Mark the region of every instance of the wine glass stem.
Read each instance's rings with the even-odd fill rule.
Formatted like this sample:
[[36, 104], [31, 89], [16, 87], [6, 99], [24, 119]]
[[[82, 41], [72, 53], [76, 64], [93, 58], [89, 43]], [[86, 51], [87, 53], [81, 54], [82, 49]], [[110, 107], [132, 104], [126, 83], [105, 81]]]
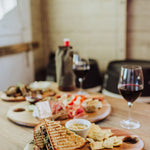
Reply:
[[133, 104], [131, 103], [133, 102], [128, 102], [129, 109], [129, 113], [128, 118], [130, 120], [132, 120], [131, 113], [131, 108]]
[[80, 92], [82, 90], [83, 80], [83, 78], [79, 78], [78, 81], [79, 79], [80, 87]]

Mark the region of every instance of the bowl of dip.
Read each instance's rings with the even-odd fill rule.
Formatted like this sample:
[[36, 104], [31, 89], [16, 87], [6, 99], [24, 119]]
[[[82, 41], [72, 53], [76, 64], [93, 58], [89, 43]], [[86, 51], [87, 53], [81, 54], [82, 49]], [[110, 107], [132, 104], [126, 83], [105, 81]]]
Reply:
[[67, 121], [65, 125], [66, 128], [70, 130], [83, 137], [86, 138], [87, 135], [90, 127], [91, 126], [91, 122], [85, 119], [74, 119]]

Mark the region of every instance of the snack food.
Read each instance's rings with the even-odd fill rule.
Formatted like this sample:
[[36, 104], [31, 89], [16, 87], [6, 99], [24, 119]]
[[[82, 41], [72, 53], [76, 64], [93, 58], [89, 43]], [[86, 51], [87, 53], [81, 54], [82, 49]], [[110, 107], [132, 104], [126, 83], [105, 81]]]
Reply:
[[37, 81], [33, 82], [26, 86], [27, 92], [27, 100], [31, 103], [37, 102], [38, 101], [42, 99], [43, 98], [50, 96], [54, 96], [56, 93], [51, 87], [51, 83], [47, 81]]
[[[86, 101], [90, 101], [94, 102], [96, 109], [98, 109], [102, 108], [102, 105], [101, 100], [95, 97], [90, 97], [82, 95], [68, 94], [58, 94], [60, 95], [56, 95], [48, 100], [49, 104], [47, 102], [42, 103], [43, 102], [36, 103], [37, 109], [35, 109], [36, 113], [36, 114], [39, 113], [39, 115], [33, 115], [41, 119], [45, 118], [44, 115], [40, 115], [45, 111], [44, 103], [45, 103], [46, 108], [48, 105], [49, 109], [48, 107], [47, 109], [51, 110], [49, 112], [49, 117], [53, 118], [53, 120], [62, 120], [75, 118], [79, 118], [85, 116], [87, 110], [85, 105], [84, 108], [82, 104]], [[87, 113], [91, 113], [94, 111], [91, 111]], [[35, 112], [33, 113], [34, 114], [35, 114]]]
[[114, 136], [110, 129], [101, 129], [97, 124], [96, 126], [93, 122], [89, 130], [87, 137], [88, 137], [88, 141], [90, 142], [90, 146], [92, 150], [98, 150], [106, 148], [112, 148], [116, 146], [120, 146], [122, 143], [123, 137], [120, 137]]
[[6, 91], [5, 91], [0, 94], [0, 98], [5, 101], [17, 102], [20, 101], [25, 101], [26, 87], [24, 84], [21, 83], [16, 85], [10, 86], [8, 87]]
[[65, 127], [70, 130], [83, 137], [86, 138], [90, 127], [91, 126], [91, 122], [85, 119], [72, 119], [70, 120], [65, 123]]
[[34, 144], [41, 149], [44, 150], [44, 147], [47, 150], [73, 150], [82, 147], [86, 144], [86, 140], [73, 132], [67, 129], [58, 122], [54, 121], [50, 121], [46, 119], [45, 118], [44, 123], [43, 122], [40, 126], [40, 129], [35, 128], [34, 131]]
[[39, 91], [37, 90], [41, 91], [39, 90], [44, 91], [45, 91], [51, 88], [51, 83], [47, 81], [35, 81], [31, 83], [26, 87], [29, 89], [33, 91]]
[[[59, 121], [52, 121], [45, 119], [41, 124], [34, 129], [34, 143], [35, 147], [37, 147], [41, 150], [72, 150], [81, 148], [82, 149], [86, 148], [85, 149], [89, 146], [90, 146], [91, 150], [100, 150], [110, 148], [112, 149], [117, 146], [118, 148], [123, 142], [124, 136], [114, 136], [110, 129], [101, 129], [98, 125], [92, 124], [92, 126], [91, 126], [88, 134], [88, 138], [83, 138], [75, 133], [62, 126]], [[96, 129], [98, 133], [97, 136], [93, 135], [97, 132], [95, 131]], [[100, 140], [98, 134], [102, 134]], [[89, 141], [89, 145], [88, 143], [87, 141]]]
[[25, 85], [20, 83], [21, 84], [15, 85], [17, 86], [12, 86], [8, 87], [6, 91], [5, 92], [7, 96], [13, 97], [24, 96], [26, 93], [26, 89]]
[[97, 100], [99, 99], [94, 99], [91, 98], [87, 99], [82, 103], [82, 105], [83, 107], [86, 112], [89, 113], [95, 112], [96, 110], [102, 108], [102, 104], [101, 101]]
[[1, 99], [7, 101], [25, 101], [25, 100], [29, 102], [31, 104], [35, 104], [37, 102], [42, 100], [43, 98], [47, 97], [51, 96], [50, 97], [55, 95], [56, 93], [51, 87], [51, 86], [50, 82], [46, 81], [37, 81], [33, 82], [28, 85], [22, 84], [24, 83], [19, 83], [19, 84], [8, 87], [6, 91], [3, 92], [0, 96]]
[[74, 125], [70, 125], [69, 128], [73, 130], [78, 130], [87, 128], [87, 125], [81, 124], [72, 124]]

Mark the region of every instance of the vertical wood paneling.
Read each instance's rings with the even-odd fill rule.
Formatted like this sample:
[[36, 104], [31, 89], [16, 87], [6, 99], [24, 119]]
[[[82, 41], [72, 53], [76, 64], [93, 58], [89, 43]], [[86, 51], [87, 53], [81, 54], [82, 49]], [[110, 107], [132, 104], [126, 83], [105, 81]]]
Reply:
[[50, 0], [48, 5], [49, 9], [49, 22], [50, 46], [50, 50], [55, 52], [58, 46], [59, 45], [63, 44], [63, 38], [70, 38], [73, 49], [81, 52], [82, 53], [88, 53], [89, 57], [97, 60], [99, 65], [102, 70], [105, 70], [108, 64], [111, 60], [118, 59], [125, 59], [126, 33], [126, 0], [97, 0], [93, 1], [89, 0], [82, 0], [84, 1], [79, 0], [73, 1], [75, 0]]
[[45, 66], [44, 61], [44, 57], [43, 42], [44, 38], [43, 40], [42, 27], [42, 17], [45, 18], [42, 16], [41, 5], [41, 0], [31, 0], [31, 15], [32, 25], [31, 23], [32, 27], [32, 36], [33, 40], [38, 41], [40, 45], [39, 44], [39, 48], [35, 51], [34, 51], [33, 55], [34, 53], [34, 58], [35, 72], [36, 72]]
[[128, 0], [128, 4], [127, 21], [127, 57], [131, 59], [137, 59], [150, 60], [150, 18], [150, 1], [148, 0]]
[[70, 43], [75, 51], [79, 51], [82, 53], [87, 53], [90, 58], [96, 59], [98, 63], [101, 70], [104, 71], [111, 60], [124, 59], [126, 55], [126, 0], [93, 0], [95, 1], [87, 0], [45, 0], [43, 1], [37, 0], [32, 2], [32, 13], [33, 25], [32, 23], [33, 31], [33, 36], [35, 41], [41, 41], [41, 48], [34, 53], [35, 59], [35, 64], [36, 70], [47, 65], [48, 59], [48, 54], [51, 52], [55, 52], [59, 45], [63, 45], [63, 38], [70, 38]]

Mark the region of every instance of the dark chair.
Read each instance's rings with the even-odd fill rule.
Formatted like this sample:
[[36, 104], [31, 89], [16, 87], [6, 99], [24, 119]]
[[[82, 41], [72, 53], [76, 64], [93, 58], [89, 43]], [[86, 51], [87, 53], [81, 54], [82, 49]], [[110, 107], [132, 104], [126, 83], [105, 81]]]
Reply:
[[112, 61], [108, 64], [107, 71], [105, 72], [103, 85], [103, 89], [104, 89], [110, 92], [117, 94], [119, 94], [117, 87], [118, 81], [119, 79], [121, 66], [127, 64], [135, 65], [139, 65], [142, 66], [143, 73], [144, 77], [144, 90], [142, 94], [142, 96], [150, 96], [150, 61], [140, 60], [119, 60], [117, 61]]
[[51, 81], [57, 82], [56, 81], [56, 74], [55, 61], [55, 53], [50, 53], [49, 58], [49, 62], [47, 67], [46, 76], [46, 80]]

